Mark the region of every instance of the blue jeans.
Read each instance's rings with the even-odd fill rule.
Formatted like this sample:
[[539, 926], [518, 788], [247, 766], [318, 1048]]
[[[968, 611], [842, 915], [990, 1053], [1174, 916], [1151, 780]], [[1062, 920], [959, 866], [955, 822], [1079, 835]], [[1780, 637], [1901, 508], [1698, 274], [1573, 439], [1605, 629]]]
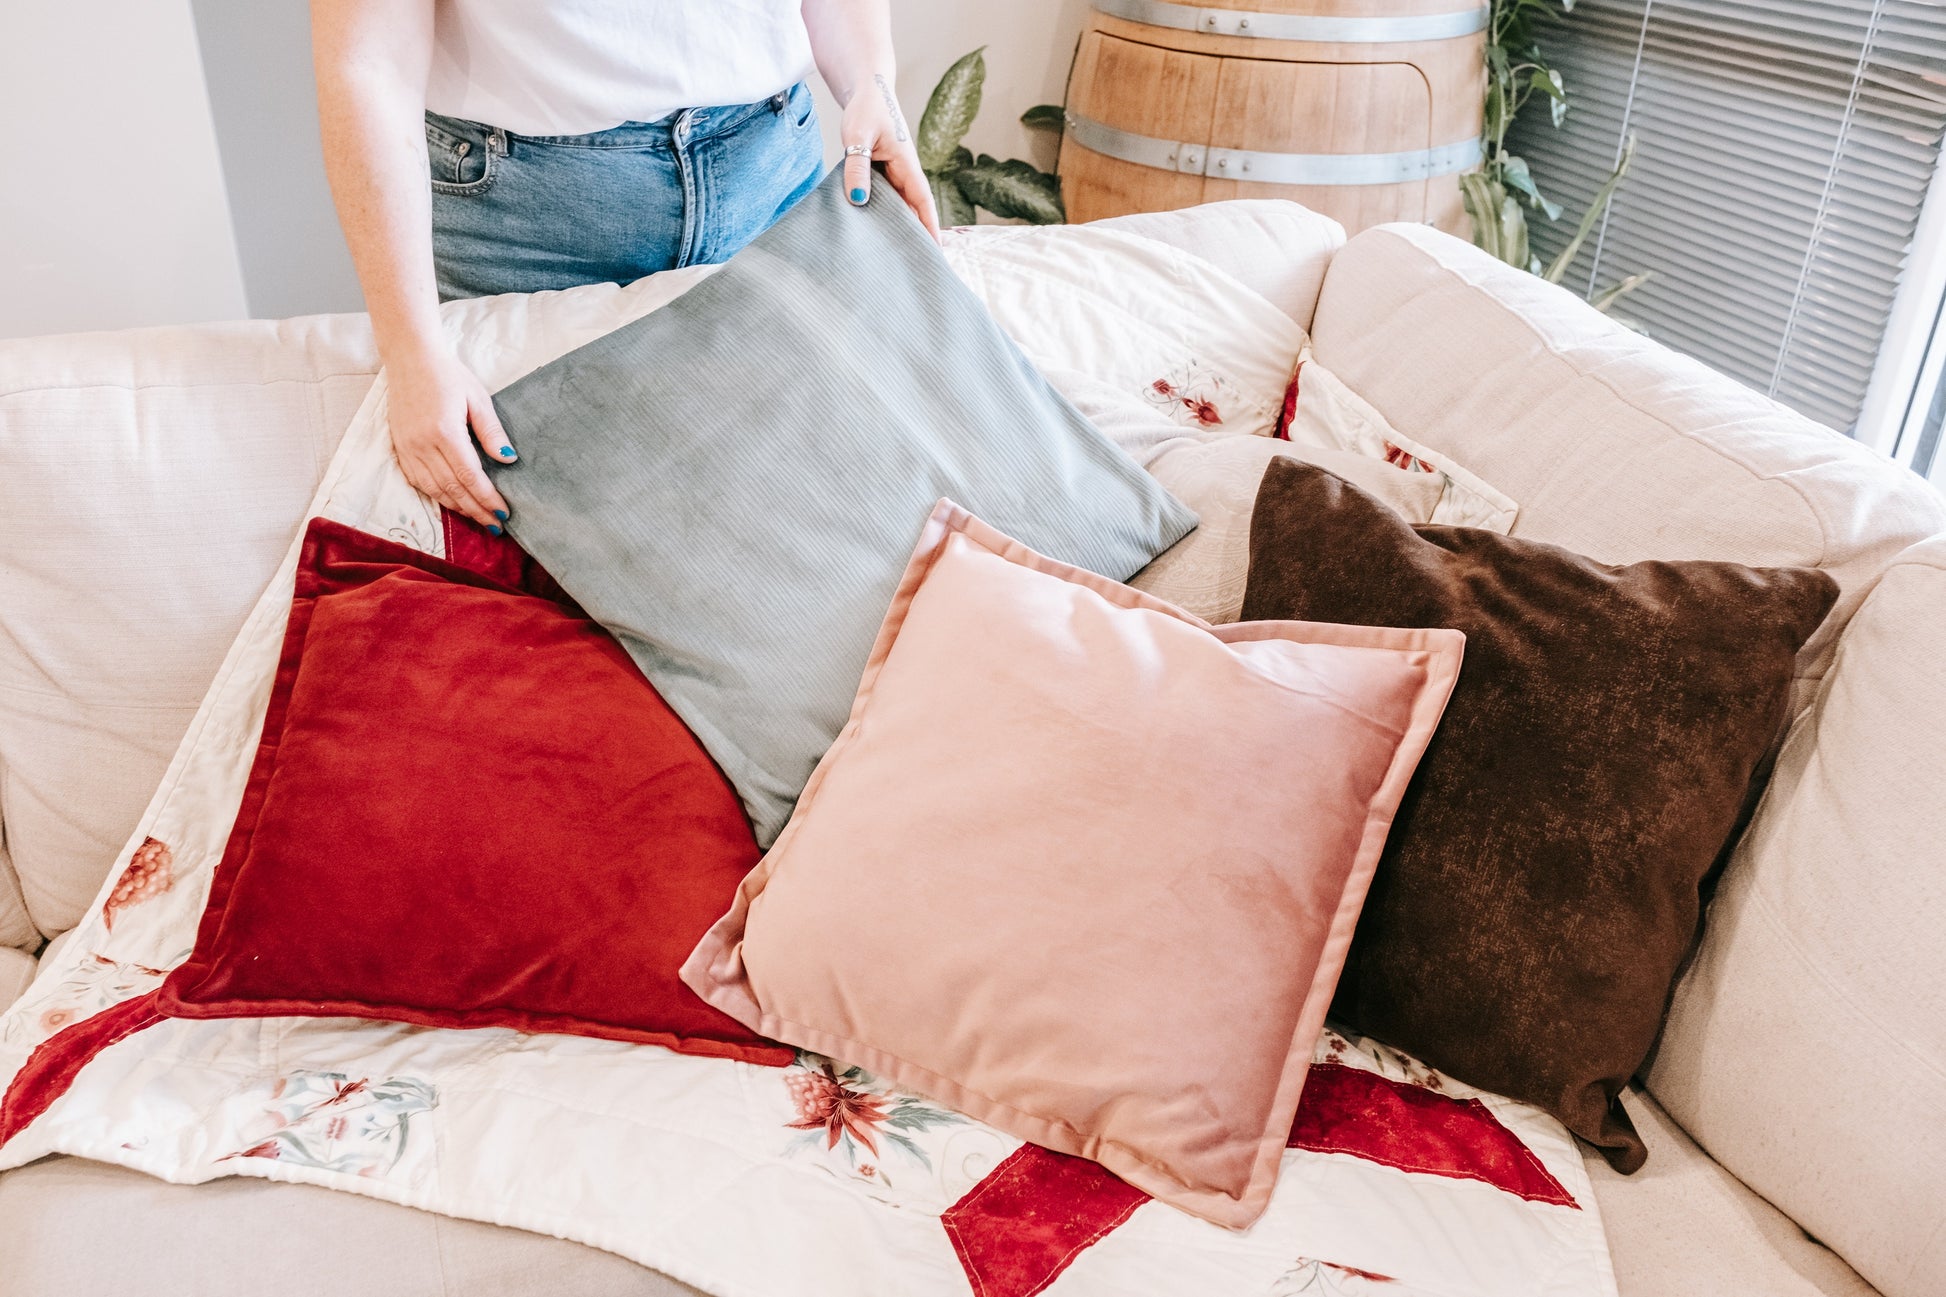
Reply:
[[770, 225], [816, 184], [822, 170], [822, 145], [811, 93], [804, 84], [753, 104], [686, 110], [652, 123], [629, 123], [583, 136], [519, 136], [488, 125], [427, 113], [425, 125], [432, 185], [433, 251], [441, 300], [511, 292], [531, 292], [599, 282], [627, 283], [646, 274], [685, 265], [723, 261]]

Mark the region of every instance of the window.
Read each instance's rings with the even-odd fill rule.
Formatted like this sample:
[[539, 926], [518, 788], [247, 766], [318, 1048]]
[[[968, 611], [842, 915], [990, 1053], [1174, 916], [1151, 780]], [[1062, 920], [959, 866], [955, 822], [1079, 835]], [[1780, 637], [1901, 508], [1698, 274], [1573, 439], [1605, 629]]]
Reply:
[[1568, 274], [1567, 285], [1585, 293], [1644, 270], [1654, 278], [1613, 308], [1657, 338], [1835, 428], [1856, 434], [1926, 472], [1921, 453], [1939, 442], [1938, 372], [1946, 359], [1938, 308], [1946, 296], [1946, 184], [1937, 183], [1946, 118], [1946, 0], [1582, 0], [1546, 44], [1569, 86], [1573, 109], [1559, 130], [1541, 112], [1523, 121], [1515, 141], [1547, 192], [1569, 209], [1559, 222], [1535, 221], [1534, 243], [1543, 260], [1566, 243], [1577, 217], [1613, 166], [1626, 135], [1639, 140], [1631, 175]]

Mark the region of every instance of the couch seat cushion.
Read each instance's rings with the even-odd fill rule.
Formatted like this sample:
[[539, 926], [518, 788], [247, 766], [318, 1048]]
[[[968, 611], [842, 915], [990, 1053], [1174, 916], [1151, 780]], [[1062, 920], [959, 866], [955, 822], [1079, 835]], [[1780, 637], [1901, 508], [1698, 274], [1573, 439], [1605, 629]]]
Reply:
[[1621, 1099], [1650, 1153], [1646, 1167], [1627, 1177], [1611, 1169], [1597, 1153], [1588, 1150], [1586, 1159], [1611, 1249], [1620, 1297], [1875, 1297], [1875, 1290], [1843, 1261], [1706, 1155], [1653, 1099], [1632, 1087]]
[[523, 1297], [543, 1292], [578, 1297], [696, 1297], [698, 1290], [612, 1254], [547, 1236], [439, 1215], [322, 1188], [231, 1177], [195, 1186], [173, 1185], [121, 1167], [57, 1156], [0, 1175], [0, 1290], [8, 1294], [140, 1294], [144, 1297], [342, 1297]]

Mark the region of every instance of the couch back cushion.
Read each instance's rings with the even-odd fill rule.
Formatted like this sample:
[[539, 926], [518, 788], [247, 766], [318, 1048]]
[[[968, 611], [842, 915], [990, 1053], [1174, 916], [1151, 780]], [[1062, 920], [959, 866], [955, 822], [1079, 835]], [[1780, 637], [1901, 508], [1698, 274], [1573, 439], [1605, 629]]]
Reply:
[[1847, 630], [1814, 705], [1785, 743], [1763, 803], [1731, 862], [1709, 914], [1702, 947], [1678, 989], [1648, 1083], [1668, 1111], [1727, 1168], [1836, 1250], [1888, 1297], [1946, 1293], [1946, 1233], [1939, 1224], [1946, 1193], [1946, 1017], [1946, 895], [1946, 675], [1939, 658], [1946, 641], [1946, 536], [1910, 549], [1883, 575]]
[[0, 341], [0, 622], [0, 943], [30, 947], [76, 923], [144, 809], [231, 641], [294, 536], [306, 503], [377, 367], [362, 315]]
[[1916, 477], [1890, 467], [1880, 455], [1620, 325], [1570, 294], [1429, 227], [1387, 224], [1350, 239], [1330, 264], [1312, 330], [1315, 357], [1380, 410], [1397, 430], [1447, 454], [1521, 503], [1513, 535], [1548, 541], [1611, 564], [1661, 558], [1822, 567], [1841, 583], [1840, 602], [1800, 658], [1799, 707], [1828, 664], [1839, 634], [1880, 573], [1903, 549], [1946, 528], [1946, 502]]

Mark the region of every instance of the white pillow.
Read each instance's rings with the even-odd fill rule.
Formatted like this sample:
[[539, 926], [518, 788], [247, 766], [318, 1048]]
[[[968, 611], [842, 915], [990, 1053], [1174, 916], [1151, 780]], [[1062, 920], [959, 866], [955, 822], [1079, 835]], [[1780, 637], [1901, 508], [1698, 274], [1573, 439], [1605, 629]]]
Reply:
[[1380, 498], [1413, 523], [1430, 522], [1442, 498], [1443, 483], [1428, 474], [1404, 472], [1381, 461], [1348, 451], [1313, 448], [1266, 437], [1219, 436], [1174, 444], [1148, 464], [1149, 471], [1176, 497], [1196, 511], [1201, 524], [1130, 579], [1129, 584], [1218, 625], [1240, 619], [1248, 571], [1251, 522], [1258, 488], [1271, 459], [1281, 456], [1304, 460], [1331, 471]]
[[1291, 380], [1297, 392], [1294, 408], [1284, 431], [1293, 444], [1317, 449], [1357, 453], [1409, 472], [1436, 476], [1445, 487], [1432, 516], [1424, 521], [1482, 528], [1506, 534], [1519, 513], [1515, 502], [1442, 453], [1429, 448], [1397, 431], [1373, 406], [1312, 357], [1309, 341], [1302, 346]]

